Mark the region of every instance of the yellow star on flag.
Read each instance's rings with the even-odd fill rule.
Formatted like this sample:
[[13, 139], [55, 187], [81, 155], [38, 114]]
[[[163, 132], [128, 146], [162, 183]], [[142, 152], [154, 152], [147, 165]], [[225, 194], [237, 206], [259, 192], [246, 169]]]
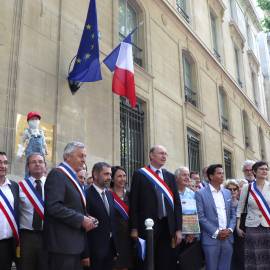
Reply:
[[91, 25], [89, 24], [87, 24], [86, 27], [87, 30], [91, 30]]
[[81, 59], [79, 58], [78, 57], [76, 61], [79, 65], [81, 63]]
[[89, 59], [91, 55], [92, 54], [87, 53], [86, 55], [85, 53], [85, 59]]

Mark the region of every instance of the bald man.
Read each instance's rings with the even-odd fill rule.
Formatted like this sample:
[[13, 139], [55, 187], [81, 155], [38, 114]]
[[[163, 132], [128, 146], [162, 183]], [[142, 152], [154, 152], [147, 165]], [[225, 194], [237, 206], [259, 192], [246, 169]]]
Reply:
[[[145, 224], [144, 226], [145, 219], [150, 218], [154, 220], [154, 251], [155, 265], [154, 269], [161, 270], [174, 269], [173, 247], [181, 242], [181, 207], [175, 180], [174, 175], [163, 168], [167, 159], [167, 151], [165, 147], [160, 145], [155, 145], [150, 149], [149, 156], [150, 163], [149, 165], [134, 172], [131, 188], [130, 199], [130, 213], [131, 237], [135, 239], [138, 237], [146, 239]], [[145, 265], [143, 265], [142, 269], [146, 269]]]

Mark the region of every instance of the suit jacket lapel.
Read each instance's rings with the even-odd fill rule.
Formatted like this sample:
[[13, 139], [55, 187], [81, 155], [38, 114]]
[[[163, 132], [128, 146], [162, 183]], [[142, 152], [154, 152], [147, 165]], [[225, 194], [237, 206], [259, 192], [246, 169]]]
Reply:
[[113, 210], [114, 212], [114, 201], [112, 196], [110, 192], [111, 191], [106, 190], [106, 193], [105, 191], [109, 205], [110, 213], [111, 216], [112, 212]]
[[18, 210], [17, 206], [19, 205], [18, 198], [19, 195], [17, 189], [16, 191], [16, 187], [15, 184], [11, 182], [11, 184], [9, 186], [13, 195], [14, 201], [14, 209], [15, 215], [17, 217], [15, 217], [18, 224]]
[[169, 184], [167, 170], [166, 169], [162, 169], [163, 179], [170, 188], [170, 182]]
[[93, 190], [93, 194], [94, 194], [96, 198], [96, 202], [99, 208], [100, 207], [103, 209], [107, 216], [108, 216], [108, 214], [103, 201], [100, 195], [94, 186], [91, 186], [91, 187]]
[[225, 205], [226, 214], [227, 220], [227, 224], [228, 224], [230, 217], [229, 213], [230, 209], [230, 203], [228, 202], [229, 198], [227, 197], [225, 192], [224, 189], [221, 189], [221, 193], [222, 192]]
[[216, 215], [218, 216], [215, 203], [211, 190], [209, 185], [208, 184], [205, 188], [207, 192], [210, 205], [212, 206]]

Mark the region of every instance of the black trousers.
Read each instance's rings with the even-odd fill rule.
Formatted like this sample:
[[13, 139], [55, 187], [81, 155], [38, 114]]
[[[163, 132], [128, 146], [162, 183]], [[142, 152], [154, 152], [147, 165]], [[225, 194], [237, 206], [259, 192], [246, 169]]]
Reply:
[[[84, 270], [112, 270], [113, 268], [113, 259], [115, 252], [116, 254], [114, 244], [112, 238], [111, 239], [109, 244], [108, 253], [109, 254], [104, 254], [104, 256], [100, 257], [93, 256], [91, 257], [90, 255], [90, 267], [85, 267]], [[92, 242], [89, 242], [89, 246], [91, 243]]]
[[[169, 232], [168, 222], [167, 218], [162, 218], [164, 219], [158, 220], [156, 222], [154, 228], [154, 269], [157, 270], [175, 270], [176, 268], [176, 260], [175, 251], [172, 247], [172, 237]], [[144, 262], [141, 261], [137, 262], [135, 269], [138, 270], [147, 270], [146, 262], [146, 258]]]
[[154, 236], [154, 256], [155, 270], [169, 270], [167, 269], [174, 270], [175, 268], [175, 261], [174, 250], [172, 247], [172, 237], [169, 232], [168, 222], [167, 218], [163, 218], [163, 219], [157, 221], [156, 224]]
[[12, 265], [12, 262], [15, 261], [15, 246], [13, 237], [8, 239], [0, 240], [0, 269], [3, 270], [10, 270]]
[[67, 254], [53, 253], [48, 253], [49, 263], [49, 270], [80, 270], [82, 269], [81, 264], [80, 262], [81, 258], [80, 254], [76, 255]]
[[33, 231], [29, 230], [21, 230], [20, 232], [21, 248], [20, 269], [23, 270], [48, 270], [48, 255], [46, 251], [43, 246], [43, 239], [42, 232]]

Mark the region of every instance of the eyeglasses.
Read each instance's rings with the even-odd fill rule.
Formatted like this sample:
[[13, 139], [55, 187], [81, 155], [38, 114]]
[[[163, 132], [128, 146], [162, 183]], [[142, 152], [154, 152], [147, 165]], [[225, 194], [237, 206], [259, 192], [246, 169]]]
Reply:
[[230, 192], [234, 191], [234, 192], [239, 190], [237, 189], [239, 188], [228, 188], [228, 190], [232, 191]]
[[8, 161], [0, 161], [0, 165], [8, 165]]
[[246, 169], [243, 171], [248, 172], [252, 172], [254, 170], [250, 169]]
[[265, 171], [269, 171], [269, 168], [258, 168], [258, 170]]

